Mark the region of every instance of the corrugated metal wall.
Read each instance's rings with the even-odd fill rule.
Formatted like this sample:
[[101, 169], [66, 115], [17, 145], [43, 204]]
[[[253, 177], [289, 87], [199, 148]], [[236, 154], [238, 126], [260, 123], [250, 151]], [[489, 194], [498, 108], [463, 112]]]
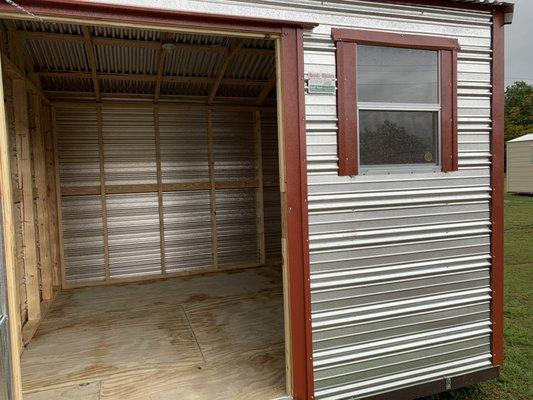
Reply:
[[[219, 268], [260, 265], [261, 256], [258, 236], [263, 234], [258, 227], [258, 208], [263, 202], [265, 211], [265, 251], [267, 263], [273, 264], [281, 261], [281, 224], [278, 179], [276, 112], [262, 112], [261, 117], [265, 195], [260, 203], [258, 198], [255, 151], [254, 111], [214, 111], [212, 122], [215, 187], [210, 195], [208, 152], [208, 122], [206, 109], [158, 107], [156, 113], [153, 107], [103, 107], [99, 119], [96, 106], [58, 106], [55, 111], [55, 125], [58, 138], [59, 171], [62, 190], [62, 212], [65, 276], [66, 283], [73, 286], [98, 281], [187, 272], [213, 270], [213, 243], [217, 243], [218, 263]], [[105, 201], [102, 201], [101, 168], [105, 176]], [[216, 216], [211, 215], [211, 202], [216, 201]], [[160, 184], [162, 193], [161, 210], [159, 209], [158, 190]], [[158, 165], [160, 161], [161, 183], [158, 182]], [[216, 228], [216, 241], [211, 237]], [[158, 141], [160, 157], [158, 162], [157, 149]]]
[[315, 399], [352, 399], [490, 367], [490, 221], [489, 216], [490, 182], [491, 87], [490, 76], [491, 48], [491, 15], [485, 12], [460, 10], [365, 1], [293, 1], [275, 0], [261, 1], [241, 0], [149, 2], [145, 0], [115, 0], [114, 3], [177, 9], [187, 11], [317, 22], [319, 26], [304, 35], [305, 72], [335, 74], [335, 47], [330, 35], [331, 26], [443, 36], [457, 38], [461, 46], [458, 69], [459, 143], [459, 171], [446, 174], [440, 172], [409, 175], [341, 177], [337, 176], [336, 99], [333, 95], [307, 94], [306, 101], [313, 337], [315, 378]]
[[[459, 171], [447, 174], [441, 173], [346, 177], [337, 177], [336, 104], [334, 96], [308, 94], [306, 98], [311, 262], [312, 314], [316, 399], [335, 399], [358, 398], [491, 366], [490, 341], [490, 230], [489, 200], [490, 196], [490, 77], [491, 23], [489, 13], [443, 11], [411, 7], [400, 10], [374, 4], [370, 6], [352, 3], [341, 8], [351, 8], [355, 15], [339, 10], [329, 19], [339, 21], [336, 26], [444, 36], [458, 38], [461, 46], [458, 69], [459, 113]], [[329, 34], [330, 26], [321, 26], [305, 35], [305, 72], [335, 74], [335, 49]]]

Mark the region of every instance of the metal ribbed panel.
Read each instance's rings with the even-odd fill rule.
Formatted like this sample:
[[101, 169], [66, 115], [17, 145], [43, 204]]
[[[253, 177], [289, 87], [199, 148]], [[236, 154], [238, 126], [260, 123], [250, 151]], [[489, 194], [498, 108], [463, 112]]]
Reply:
[[154, 119], [153, 108], [144, 109], [138, 108], [133, 109], [105, 108], [102, 112], [105, 164], [106, 184], [140, 184], [157, 183]]
[[103, 280], [105, 276], [103, 230], [101, 200], [100, 196], [75, 196], [71, 197], [62, 197], [62, 216], [65, 276], [67, 283], [72, 281], [81, 282]]
[[259, 256], [256, 219], [256, 196], [255, 189], [234, 189], [230, 190], [216, 190], [217, 213], [216, 216], [218, 244], [219, 262], [220, 266], [258, 263]]
[[164, 183], [205, 182], [209, 180], [207, 133], [207, 112], [202, 110], [194, 110], [180, 111], [164, 109], [159, 109], [159, 125], [161, 152], [161, 160], [162, 178]]
[[143, 74], [154, 75], [156, 72], [158, 56], [158, 50], [139, 47], [123, 46], [96, 45], [95, 47], [96, 51], [97, 66], [99, 72], [134, 74]]
[[100, 184], [100, 173], [97, 120], [96, 109], [84, 108], [56, 108], [56, 129], [58, 140], [59, 165], [61, 185], [65, 187], [70, 186], [94, 186]]
[[215, 176], [217, 180], [254, 179], [255, 175], [254, 158], [254, 130], [253, 113], [249, 112], [220, 112], [214, 111], [213, 116], [214, 150], [215, 160]]
[[166, 272], [169, 273], [212, 266], [213, 262], [212, 253], [210, 206], [210, 191], [183, 191], [181, 192], [171, 192], [163, 194], [165, 239], [165, 262]]
[[107, 205], [109, 248], [109, 262], [110, 276], [113, 278], [130, 277], [146, 275], [157, 275], [161, 273], [161, 257], [158, 204], [157, 193], [107, 195]]

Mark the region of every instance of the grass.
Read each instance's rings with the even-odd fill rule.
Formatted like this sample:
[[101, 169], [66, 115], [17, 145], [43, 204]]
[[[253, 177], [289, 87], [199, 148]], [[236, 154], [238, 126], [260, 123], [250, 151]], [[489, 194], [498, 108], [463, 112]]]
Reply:
[[505, 328], [505, 359], [503, 368], [498, 379], [439, 395], [431, 396], [425, 400], [533, 400], [533, 346], [532, 342], [533, 330], [533, 299], [531, 295], [533, 282], [533, 196], [525, 196], [506, 194], [505, 201]]

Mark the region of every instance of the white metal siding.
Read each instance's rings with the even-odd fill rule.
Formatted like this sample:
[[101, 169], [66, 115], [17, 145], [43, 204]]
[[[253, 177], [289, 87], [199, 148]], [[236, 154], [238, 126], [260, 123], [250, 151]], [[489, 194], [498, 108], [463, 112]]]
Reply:
[[533, 193], [533, 140], [528, 141], [519, 141], [512, 143], [507, 142], [507, 192], [528, 193]]
[[330, 36], [331, 26], [451, 37], [458, 39], [461, 46], [458, 69], [459, 141], [459, 172], [378, 176], [338, 177], [337, 172], [337, 141], [336, 98], [329, 95], [306, 95], [313, 340], [314, 352], [315, 398], [332, 400], [358, 398], [490, 367], [490, 230], [489, 207], [490, 198], [491, 70], [491, 15], [484, 12], [362, 1], [270, 0], [266, 1], [116, 0], [106, 2], [181, 10], [321, 23], [312, 31], [305, 34], [305, 73], [335, 73], [335, 48]]

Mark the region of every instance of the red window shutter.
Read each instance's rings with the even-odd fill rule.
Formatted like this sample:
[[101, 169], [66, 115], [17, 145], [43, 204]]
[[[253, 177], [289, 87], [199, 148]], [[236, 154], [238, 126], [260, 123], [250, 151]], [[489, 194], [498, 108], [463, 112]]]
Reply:
[[453, 50], [442, 50], [441, 52], [441, 142], [442, 172], [458, 171], [458, 168], [457, 114], [457, 51]]
[[338, 146], [338, 163], [339, 167], [338, 174], [342, 176], [353, 176], [358, 174], [358, 158], [357, 117], [356, 92], [356, 44], [339, 41], [336, 48], [337, 88]]

